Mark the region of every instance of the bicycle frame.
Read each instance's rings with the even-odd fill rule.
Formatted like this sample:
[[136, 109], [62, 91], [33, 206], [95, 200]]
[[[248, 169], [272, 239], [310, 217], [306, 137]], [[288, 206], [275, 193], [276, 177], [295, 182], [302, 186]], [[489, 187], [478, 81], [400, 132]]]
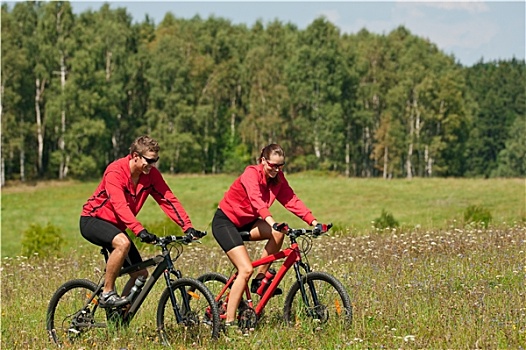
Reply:
[[[177, 279], [182, 277], [181, 271], [175, 269], [173, 263], [169, 250], [163, 245], [162, 254], [133, 265], [121, 269], [119, 273], [119, 277], [154, 266], [157, 266], [146, 281], [140, 292], [131, 302], [131, 304], [127, 305], [123, 313], [118, 313], [120, 320], [124, 323], [129, 323], [133, 318], [159, 278], [164, 275], [167, 287], [170, 291], [170, 298], [172, 303], [172, 307], [176, 315], [178, 322], [182, 318], [177, 307], [174, 292], [172, 289], [170, 275], [174, 274]], [[88, 301], [89, 304], [102, 289], [104, 285], [104, 279], [99, 284], [97, 289], [92, 297]], [[189, 300], [186, 294], [182, 293], [185, 306], [189, 310]], [[107, 251], [103, 248], [101, 251], [107, 262]]]
[[[290, 237], [291, 241], [290, 246], [278, 252], [261, 259], [252, 262], [252, 266], [255, 268], [265, 264], [269, 264], [277, 260], [285, 259], [269, 286], [266, 290], [254, 309], [255, 313], [259, 317], [273, 294], [275, 290], [290, 268], [294, 266], [296, 277], [301, 286], [302, 280], [301, 275], [300, 266], [304, 269], [306, 273], [310, 272], [310, 267], [306, 264], [302, 262], [302, 258], [298, 244], [294, 237]], [[218, 302], [231, 286], [233, 282], [236, 278], [238, 274], [237, 272], [228, 279], [226, 284], [216, 298]], [[253, 303], [248, 285], [245, 288], [245, 294], [250, 307], [253, 308]], [[302, 288], [302, 295], [304, 295], [303, 286]], [[226, 315], [221, 315], [222, 317], [226, 317]]]

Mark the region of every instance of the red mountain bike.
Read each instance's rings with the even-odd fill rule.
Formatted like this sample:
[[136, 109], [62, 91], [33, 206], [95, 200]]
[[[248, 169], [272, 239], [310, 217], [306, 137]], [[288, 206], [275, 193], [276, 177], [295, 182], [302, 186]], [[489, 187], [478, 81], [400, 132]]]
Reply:
[[[248, 284], [245, 289], [244, 298], [240, 303], [238, 310], [238, 326], [243, 329], [253, 329], [262, 315], [265, 307], [289, 269], [293, 266], [295, 273], [296, 281], [291, 287], [286, 297], [283, 310], [285, 322], [291, 325], [297, 325], [303, 322], [312, 322], [315, 328], [332, 327], [348, 328], [352, 322], [352, 309], [350, 297], [341, 282], [331, 275], [324, 272], [312, 271], [307, 261], [306, 257], [312, 246], [312, 237], [318, 237], [321, 233], [307, 229], [289, 229], [285, 232], [290, 241], [290, 246], [274, 254], [252, 262], [253, 267], [271, 263], [277, 260], [285, 259], [266, 290], [257, 303], [253, 299]], [[221, 274], [213, 272], [204, 274], [197, 278], [215, 293], [219, 290], [215, 298], [222, 319], [226, 318], [226, 306], [228, 302], [230, 289], [237, 276], [237, 271], [229, 278]], [[297, 241], [301, 236], [305, 241], [305, 249], [301, 249]], [[242, 235], [248, 235], [248, 232], [241, 232]], [[331, 223], [328, 228], [332, 227]]]

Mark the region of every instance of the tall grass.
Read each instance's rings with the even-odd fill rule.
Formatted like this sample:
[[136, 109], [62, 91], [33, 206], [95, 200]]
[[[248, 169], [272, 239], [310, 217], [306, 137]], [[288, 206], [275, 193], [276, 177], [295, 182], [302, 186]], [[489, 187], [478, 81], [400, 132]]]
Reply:
[[[329, 272], [341, 280], [351, 296], [354, 310], [354, 322], [347, 331], [331, 330], [315, 331], [311, 329], [288, 327], [280, 322], [284, 296], [272, 298], [256, 330], [247, 337], [221, 338], [217, 341], [189, 342], [175, 345], [176, 349], [364, 349], [368, 348], [443, 349], [470, 349], [523, 348], [526, 343], [526, 255], [526, 224], [485, 229], [451, 227], [439, 230], [405, 229], [372, 233], [358, 236], [338, 232], [315, 239], [308, 259], [315, 270]], [[48, 302], [56, 288], [67, 280], [81, 277], [97, 281], [103, 268], [103, 259], [90, 245], [81, 245], [66, 258], [15, 257], [2, 259], [1, 275], [2, 309], [2, 349], [52, 349], [45, 330], [45, 314]], [[159, 283], [143, 305], [137, 316], [128, 328], [97, 333], [89, 344], [79, 339], [77, 349], [161, 349], [155, 330], [155, 309], [162, 287]], [[208, 271], [217, 271], [228, 274], [231, 268], [222, 251], [216, 246], [193, 245], [186, 248], [177, 265], [186, 276], [196, 276]], [[259, 256], [261, 243], [247, 243], [251, 257]], [[283, 282], [285, 293], [291, 284], [290, 275]]]

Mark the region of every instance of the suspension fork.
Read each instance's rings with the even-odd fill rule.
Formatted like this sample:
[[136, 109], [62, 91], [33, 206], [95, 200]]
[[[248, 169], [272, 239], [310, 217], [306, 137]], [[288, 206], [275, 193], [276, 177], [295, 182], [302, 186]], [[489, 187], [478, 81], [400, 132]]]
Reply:
[[300, 268], [300, 267], [304, 269], [306, 273], [306, 274], [310, 272], [310, 267], [306, 264], [300, 261], [298, 261], [293, 264], [297, 280], [299, 284], [299, 287], [304, 304], [309, 308], [310, 307], [306, 292], [304, 282], [303, 284], [302, 274]]
[[[300, 267], [304, 269], [307, 275], [311, 270], [309, 265], [300, 261], [299, 261], [294, 264], [294, 268], [296, 273], [296, 275], [301, 293], [302, 298], [305, 305], [311, 314], [312, 317], [316, 315], [311, 306], [309, 300], [306, 290], [305, 285], [303, 282], [302, 275], [300, 269]], [[307, 281], [308, 287], [312, 297], [313, 307], [319, 305], [319, 301], [317, 295], [314, 285], [313, 281]]]
[[[165, 255], [165, 259], [167, 260], [167, 267], [163, 272], [169, 293], [170, 298], [173, 312], [174, 312], [177, 322], [181, 322], [183, 320], [183, 316], [182, 316], [176, 301], [174, 288], [172, 288], [171, 279], [171, 273], [173, 273], [177, 279], [181, 278], [182, 274], [179, 270], [175, 270], [172, 263], [170, 259], [169, 260]], [[189, 302], [187, 294], [185, 290], [182, 290], [182, 295], [184, 307], [184, 310], [190, 310]]]

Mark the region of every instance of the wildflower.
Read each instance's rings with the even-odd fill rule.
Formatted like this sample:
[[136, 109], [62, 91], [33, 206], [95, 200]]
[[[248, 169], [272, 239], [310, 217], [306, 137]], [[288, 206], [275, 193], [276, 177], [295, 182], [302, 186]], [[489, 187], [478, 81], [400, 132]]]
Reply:
[[404, 337], [404, 341], [406, 342], [413, 341], [415, 340], [415, 336], [413, 335], [407, 335]]

